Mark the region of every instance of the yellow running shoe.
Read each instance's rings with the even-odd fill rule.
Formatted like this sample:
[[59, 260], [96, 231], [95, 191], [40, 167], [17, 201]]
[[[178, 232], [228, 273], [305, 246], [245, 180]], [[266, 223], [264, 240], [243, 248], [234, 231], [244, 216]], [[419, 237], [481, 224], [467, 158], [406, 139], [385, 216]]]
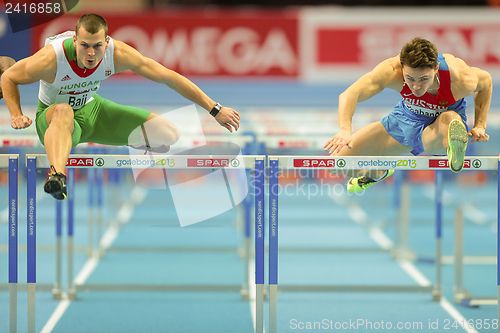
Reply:
[[347, 184], [347, 191], [351, 193], [358, 193], [362, 192], [368, 188], [376, 183], [386, 179], [390, 177], [394, 174], [394, 169], [390, 169], [386, 171], [386, 172], [382, 177], [376, 180], [373, 179], [369, 177], [364, 176], [360, 177], [354, 177], [350, 178]]
[[465, 155], [466, 150], [468, 142], [468, 137], [466, 128], [462, 121], [455, 119], [449, 124], [448, 133], [448, 145], [447, 152], [449, 165], [450, 169], [454, 172], [459, 172], [463, 167]]

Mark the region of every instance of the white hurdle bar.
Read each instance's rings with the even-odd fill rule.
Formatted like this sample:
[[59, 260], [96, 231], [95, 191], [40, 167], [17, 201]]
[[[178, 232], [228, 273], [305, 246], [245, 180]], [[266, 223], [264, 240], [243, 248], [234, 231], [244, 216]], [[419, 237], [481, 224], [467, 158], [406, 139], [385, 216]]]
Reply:
[[[69, 157], [67, 167], [71, 169], [76, 168], [98, 169], [111, 168], [125, 169], [136, 168], [140, 169], [151, 168], [168, 170], [177, 169], [187, 170], [214, 169], [232, 169], [255, 170], [253, 177], [258, 179], [251, 183], [254, 187], [254, 193], [256, 212], [254, 220], [256, 230], [263, 230], [264, 224], [264, 212], [263, 207], [265, 157], [256, 155], [118, 155], [74, 154]], [[74, 281], [68, 281], [71, 298], [75, 296], [76, 290], [115, 291], [215, 291], [241, 292], [242, 285], [222, 285], [218, 284], [196, 285], [174, 284], [166, 285], [136, 285], [129, 284], [112, 285], [108, 284], [74, 285]], [[41, 168], [48, 168], [50, 164], [45, 154], [28, 154], [26, 157], [28, 174], [27, 193], [28, 227], [36, 234], [36, 169]], [[264, 283], [264, 260], [255, 261], [257, 311], [256, 332], [262, 332], [262, 325], [259, 331], [259, 323], [263, 323]], [[28, 268], [28, 283], [32, 286], [28, 288], [29, 318], [29, 333], [35, 332], [36, 260], [30, 260]], [[255, 251], [263, 260], [264, 248], [264, 234], [255, 232]], [[32, 243], [28, 248], [28, 257], [35, 258], [35, 237]], [[68, 253], [68, 262], [72, 263], [72, 253]], [[71, 179], [69, 179], [68, 189], [71, 196]], [[68, 240], [68, 248], [73, 247], [72, 241]], [[248, 288], [244, 281], [243, 288]], [[253, 188], [249, 185], [249, 191]]]
[[[319, 169], [340, 171], [355, 170], [385, 170], [389, 169], [402, 170], [449, 170], [447, 157], [437, 156], [421, 156], [417, 157], [405, 156], [356, 156], [342, 157], [308, 156], [269, 156], [269, 206], [269, 285], [270, 289], [269, 308], [269, 333], [277, 333], [277, 310], [278, 266], [278, 194], [279, 170]], [[433, 290], [431, 286], [356, 286], [352, 285], [336, 286], [329, 285], [315, 286], [302, 285], [298, 286], [288, 285], [280, 285], [280, 291], [331, 292], [418, 292], [432, 290], [433, 300], [439, 300], [441, 296], [442, 243], [441, 239], [442, 233], [442, 216], [441, 207], [442, 203], [440, 195], [441, 189], [441, 173], [437, 172], [436, 178], [436, 282]], [[463, 171], [490, 170], [500, 171], [500, 160], [498, 156], [465, 156]], [[497, 283], [498, 297], [500, 300], [500, 247], [498, 245], [497, 266]], [[500, 207], [497, 203], [498, 209], [497, 223], [500, 223]], [[500, 200], [500, 174], [498, 188]], [[497, 241], [500, 245], [500, 232]], [[500, 309], [498, 315], [500, 319]]]

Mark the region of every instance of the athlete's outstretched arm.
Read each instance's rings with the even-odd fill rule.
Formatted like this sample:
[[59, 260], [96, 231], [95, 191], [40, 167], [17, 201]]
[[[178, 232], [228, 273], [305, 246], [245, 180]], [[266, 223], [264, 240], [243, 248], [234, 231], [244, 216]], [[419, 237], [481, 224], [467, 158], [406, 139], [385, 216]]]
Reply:
[[51, 81], [55, 72], [55, 54], [51, 46], [46, 46], [30, 57], [23, 59], [16, 63], [1, 75], [1, 86], [4, 99], [7, 107], [11, 116], [11, 126], [16, 129], [21, 129], [30, 126], [32, 122], [30, 118], [22, 114], [20, 102], [20, 97], [18, 85], [33, 83], [40, 80]]
[[488, 141], [489, 137], [486, 133], [487, 121], [487, 116], [490, 108], [492, 93], [492, 78], [489, 73], [481, 69], [475, 67], [471, 67], [471, 70], [477, 78], [477, 84], [475, 90], [475, 112], [474, 127], [469, 131], [469, 135], [472, 137], [473, 141]]
[[352, 129], [352, 119], [358, 102], [366, 100], [381, 92], [384, 88], [393, 86], [397, 80], [396, 67], [400, 57], [395, 57], [386, 60], [377, 65], [373, 70], [367, 73], [360, 78], [339, 95], [338, 119], [340, 131], [324, 145], [324, 149], [329, 151], [330, 154], [335, 154], [340, 152], [345, 146], [349, 147], [351, 139]]
[[[165, 84], [176, 91], [183, 96], [209, 111], [215, 106], [216, 102], [208, 96], [197, 86], [187, 78], [167, 68], [150, 58], [146, 57], [130, 46], [120, 41], [114, 40], [115, 48], [115, 54], [114, 59], [116, 72], [121, 72], [126, 70], [130, 70], [139, 75], [156, 82]], [[239, 127], [240, 117], [237, 111], [231, 108], [223, 107], [215, 118], [222, 126], [232, 132], [233, 127], [236, 131]]]

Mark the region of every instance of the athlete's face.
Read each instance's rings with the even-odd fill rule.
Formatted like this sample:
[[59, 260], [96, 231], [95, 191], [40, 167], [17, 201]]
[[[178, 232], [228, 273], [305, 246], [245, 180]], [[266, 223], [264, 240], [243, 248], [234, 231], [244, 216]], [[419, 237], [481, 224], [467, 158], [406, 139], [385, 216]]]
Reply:
[[424, 95], [433, 85], [439, 68], [431, 68], [427, 67], [419, 68], [414, 68], [406, 66], [403, 66], [403, 74], [404, 80], [407, 85], [415, 96], [420, 97]]
[[77, 59], [77, 63], [79, 67], [89, 69], [95, 68], [104, 56], [108, 43], [109, 38], [105, 34], [104, 29], [99, 30], [97, 33], [93, 34], [89, 33], [81, 26], [74, 37], [74, 42], [76, 53]]

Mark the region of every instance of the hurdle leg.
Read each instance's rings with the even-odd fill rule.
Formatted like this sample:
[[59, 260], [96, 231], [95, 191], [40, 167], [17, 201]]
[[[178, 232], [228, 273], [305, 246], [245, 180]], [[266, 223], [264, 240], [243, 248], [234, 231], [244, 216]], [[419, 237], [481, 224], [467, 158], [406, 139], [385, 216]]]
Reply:
[[436, 214], [436, 241], [435, 260], [436, 264], [435, 269], [436, 278], [432, 294], [433, 300], [437, 301], [441, 301], [442, 291], [442, 287], [441, 283], [442, 277], [442, 173], [436, 170], [435, 175], [435, 196], [436, 208], [435, 206]]
[[104, 249], [101, 245], [103, 234], [103, 177], [103, 169], [96, 169], [96, 190], [97, 198], [96, 215], [97, 233], [96, 231], [97, 239], [97, 256], [101, 258], [104, 253]]
[[69, 169], [68, 174], [69, 181], [68, 182], [68, 212], [67, 216], [68, 220], [68, 225], [67, 256], [67, 265], [68, 287], [67, 295], [69, 299], [74, 299], [76, 296], [76, 290], [74, 286], [74, 224], [74, 218], [75, 186], [75, 169]]
[[264, 159], [255, 159], [255, 172], [254, 179], [255, 193], [254, 197], [255, 201], [255, 264], [256, 304], [256, 326], [255, 324], [256, 333], [263, 333], [264, 329], [264, 267], [265, 245], [265, 237], [264, 192]]
[[[250, 297], [249, 292], [250, 263], [251, 257], [251, 216], [252, 200], [250, 190], [243, 202], [244, 239], [243, 252], [243, 256], [245, 264], [244, 271], [244, 275], [242, 288], [240, 293], [242, 297], [247, 299]], [[250, 179], [250, 174], [248, 170], [246, 170], [247, 179]]]
[[401, 185], [401, 201], [398, 214], [399, 216], [399, 220], [397, 224], [397, 241], [396, 258], [402, 260], [407, 260], [414, 259], [415, 255], [411, 252], [408, 245], [409, 226], [410, 196], [410, 186], [404, 179]]
[[17, 333], [17, 309], [18, 301], [17, 297], [18, 291], [18, 157], [12, 158], [12, 156], [9, 160], [8, 182], [9, 184], [9, 199], [8, 212], [9, 216], [8, 231], [9, 238], [8, 236], [9, 284], [9, 333]]
[[61, 299], [62, 295], [61, 284], [62, 286], [62, 202], [58, 200], [56, 203], [56, 252], [55, 277], [55, 281], [54, 286], [52, 292], [54, 299]]
[[27, 270], [28, 312], [27, 316], [28, 322], [28, 333], [35, 333], [36, 329], [36, 316], [35, 318], [36, 302], [36, 158], [32, 157], [28, 157], [27, 166], [28, 177], [27, 178]]
[[94, 255], [94, 203], [95, 173], [95, 169], [88, 169], [88, 187], [89, 185], [88, 194], [88, 207], [89, 205], [88, 214], [88, 244], [87, 253], [90, 258]]
[[278, 160], [274, 159], [270, 159], [269, 162], [270, 166], [269, 179], [269, 234], [268, 238], [269, 244], [269, 261], [268, 259], [269, 270], [269, 333], [278, 333], [277, 316], [277, 303], [278, 281], [278, 201], [279, 183]]
[[463, 259], [464, 255], [463, 250], [463, 240], [464, 216], [462, 207], [458, 207], [456, 210], [455, 219], [454, 262], [454, 299], [456, 303], [461, 304], [465, 301], [470, 300], [470, 297], [463, 284], [463, 276], [464, 264]]

